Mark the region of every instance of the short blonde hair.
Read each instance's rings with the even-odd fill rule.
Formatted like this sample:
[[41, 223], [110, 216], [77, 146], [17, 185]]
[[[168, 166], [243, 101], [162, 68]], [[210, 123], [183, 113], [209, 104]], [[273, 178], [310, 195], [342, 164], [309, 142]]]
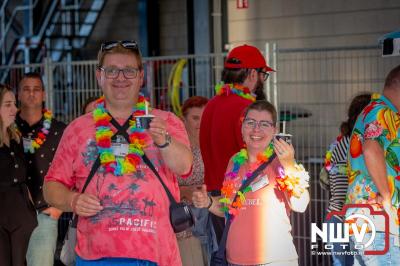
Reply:
[[[9, 136], [10, 140], [15, 140], [18, 144], [20, 141], [20, 133], [17, 128], [15, 124], [15, 122], [8, 127], [7, 128], [6, 133]], [[8, 92], [14, 93], [10, 86], [4, 84], [0, 84], [0, 105], [2, 104], [4, 99], [4, 95]], [[0, 147], [3, 147], [5, 137], [2, 130], [0, 130]], [[3, 125], [3, 122], [0, 116], [0, 129], [2, 129]]]
[[138, 67], [141, 71], [143, 68], [143, 66], [142, 57], [139, 49], [132, 49], [123, 47], [119, 42], [116, 46], [108, 50], [102, 50], [101, 47], [98, 53], [98, 67], [100, 67], [103, 65], [105, 56], [108, 54], [133, 54], [136, 58], [138, 63]]

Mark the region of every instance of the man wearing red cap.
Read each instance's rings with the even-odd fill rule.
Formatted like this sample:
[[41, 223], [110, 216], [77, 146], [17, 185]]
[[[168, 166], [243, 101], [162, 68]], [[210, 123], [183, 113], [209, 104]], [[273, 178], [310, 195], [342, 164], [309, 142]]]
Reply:
[[[262, 54], [256, 47], [248, 45], [243, 45], [233, 49], [227, 57], [222, 74], [222, 82], [216, 86], [216, 96], [210, 100], [205, 109], [202, 118], [200, 128], [200, 146], [205, 168], [205, 183], [208, 191], [214, 196], [220, 195], [220, 191], [224, 178], [224, 174], [230, 158], [243, 147], [243, 142], [240, 127], [240, 118], [244, 109], [255, 100], [265, 99], [263, 88], [264, 81], [268, 78], [270, 72], [274, 70], [268, 66]], [[224, 219], [216, 216], [212, 215], [214, 227], [219, 242], [223, 231], [224, 223]]]

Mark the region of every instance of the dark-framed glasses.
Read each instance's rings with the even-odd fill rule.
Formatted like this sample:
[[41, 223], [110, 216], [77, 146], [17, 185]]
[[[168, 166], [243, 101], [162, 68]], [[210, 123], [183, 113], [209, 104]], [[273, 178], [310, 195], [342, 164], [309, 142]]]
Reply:
[[120, 41], [111, 41], [105, 42], [101, 44], [101, 52], [110, 50], [114, 48], [118, 45], [120, 45], [125, 48], [127, 49], [138, 50], [138, 45], [136, 41], [128, 40], [124, 40]]
[[269, 78], [270, 74], [271, 73], [262, 70], [258, 70], [258, 73], [262, 74], [263, 78], [264, 82], [265, 81]]
[[120, 72], [122, 72], [125, 78], [128, 79], [132, 79], [136, 78], [140, 70], [137, 68], [129, 67], [121, 69], [114, 67], [97, 67], [105, 73], [105, 77], [109, 79], [114, 79], [118, 77]]
[[254, 129], [258, 126], [259, 129], [262, 130], [266, 130], [271, 128], [274, 127], [274, 123], [270, 121], [264, 120], [257, 121], [253, 119], [245, 119], [243, 122], [244, 127], [250, 129]]

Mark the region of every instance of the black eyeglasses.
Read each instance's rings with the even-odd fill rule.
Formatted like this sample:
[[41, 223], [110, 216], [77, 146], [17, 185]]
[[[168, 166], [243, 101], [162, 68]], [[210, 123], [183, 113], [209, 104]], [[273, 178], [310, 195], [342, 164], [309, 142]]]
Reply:
[[121, 69], [114, 67], [97, 67], [101, 70], [104, 71], [105, 75], [106, 78], [110, 79], [114, 79], [118, 77], [120, 72], [122, 72], [125, 78], [128, 79], [132, 79], [136, 78], [140, 70], [137, 68], [130, 67]]
[[138, 50], [138, 45], [136, 42], [136, 41], [127, 40], [124, 40], [120, 41], [111, 41], [105, 42], [101, 44], [101, 52], [110, 50], [114, 48], [118, 45], [120, 45], [125, 48], [127, 49]]
[[270, 74], [270, 73], [267, 72], [262, 70], [258, 70], [257, 72], [263, 75], [263, 80], [265, 81], [269, 78]]
[[258, 126], [260, 130], [266, 130], [271, 128], [274, 127], [274, 123], [270, 121], [263, 120], [259, 121], [253, 120], [255, 119], [251, 119], [247, 118], [249, 119], [245, 119], [243, 123], [244, 127], [251, 129], [255, 129]]

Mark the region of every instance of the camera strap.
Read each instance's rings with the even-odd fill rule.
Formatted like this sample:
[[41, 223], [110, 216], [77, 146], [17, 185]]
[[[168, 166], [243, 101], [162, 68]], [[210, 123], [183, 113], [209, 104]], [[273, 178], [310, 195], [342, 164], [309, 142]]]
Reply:
[[[242, 184], [238, 191], [239, 193], [239, 191], [243, 193], [243, 190], [247, 187], [253, 182], [255, 178], [259, 176], [262, 171], [275, 159], [276, 155], [274, 152], [270, 157], [269, 160], [263, 163], [259, 166], [258, 166], [256, 170], [254, 170], [250, 177], [245, 180]], [[240, 195], [237, 193], [234, 198], [232, 202], [232, 203], [236, 201], [236, 198]], [[230, 214], [229, 219], [231, 219], [231, 215]]]
[[[142, 158], [143, 160], [156, 176], [162, 185], [172, 205], [177, 203], [175, 199], [172, 195], [170, 191], [161, 178], [158, 172], [150, 160], [146, 155], [147, 154], [143, 153]], [[119, 131], [114, 135], [120, 134], [129, 142], [129, 137], [126, 131], [129, 126], [129, 118], [122, 128], [113, 117], [111, 121], [111, 124]], [[127, 121], [128, 123], [126, 126]]]
[[[118, 124], [118, 122], [109, 114], [112, 118], [111, 123], [117, 130], [117, 132], [113, 135], [111, 139], [115, 140], [118, 134], [122, 135], [128, 142], [129, 144], [129, 137], [126, 131], [129, 127], [129, 118], [122, 126]], [[81, 191], [81, 193], [84, 193], [88, 185], [92, 179], [94, 175], [100, 166], [100, 158], [98, 155], [95, 161], [92, 166], [91, 170], [89, 174]], [[74, 215], [71, 226], [75, 228], [77, 225], [78, 219], [78, 215]]]
[[161, 178], [159, 174], [150, 160], [146, 155], [147, 154], [143, 154], [142, 156], [143, 160], [153, 172], [159, 180], [163, 187], [166, 192], [167, 195], [172, 205], [177, 203], [175, 199], [172, 195], [170, 191]]

